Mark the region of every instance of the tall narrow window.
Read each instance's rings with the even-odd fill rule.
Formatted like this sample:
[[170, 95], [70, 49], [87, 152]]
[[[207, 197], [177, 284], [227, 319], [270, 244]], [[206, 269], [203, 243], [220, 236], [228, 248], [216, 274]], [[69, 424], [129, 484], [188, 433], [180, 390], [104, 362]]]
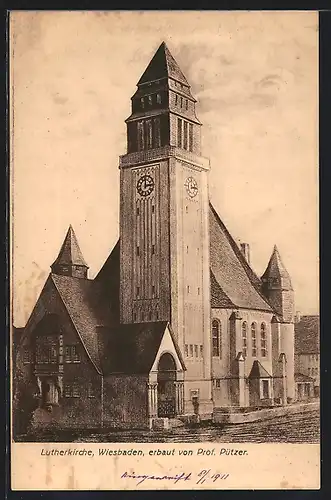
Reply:
[[183, 105], [183, 99], [181, 96], [180, 101], [180, 106], [182, 109]]
[[152, 124], [152, 120], [146, 120], [145, 125], [145, 131], [146, 139], [145, 141], [146, 145], [146, 149], [152, 149], [153, 147], [153, 143]]
[[185, 120], [183, 123], [183, 134], [184, 138], [183, 143], [183, 148], [187, 150], [188, 148], [188, 124]]
[[78, 384], [74, 382], [72, 388], [72, 396], [74, 397], [78, 397], [76, 398], [80, 397], [80, 388]]
[[203, 345], [200, 345], [200, 357], [203, 358]]
[[148, 99], [149, 106], [152, 106], [153, 102], [153, 99], [151, 94], [150, 96], [149, 94]]
[[28, 348], [25, 348], [24, 351], [23, 359], [23, 363], [26, 364], [30, 363], [30, 352]]
[[177, 146], [180, 148], [182, 148], [182, 120], [178, 118], [177, 125]]
[[156, 95], [156, 100], [157, 104], [161, 104], [162, 101], [161, 96], [159, 93], [157, 94]]
[[190, 123], [189, 126], [189, 151], [192, 152], [193, 152], [193, 124]]
[[153, 147], [157, 148], [161, 147], [161, 137], [160, 122], [160, 118], [158, 117], [153, 120], [153, 136], [154, 142]]
[[189, 345], [190, 351], [190, 357], [193, 357], [194, 353], [194, 349], [192, 344]]
[[252, 349], [252, 357], [257, 357], [257, 347], [256, 330], [256, 324], [254, 323], [252, 323], [251, 327], [251, 331]]
[[247, 323], [245, 322], [243, 322], [242, 327], [242, 352], [244, 357], [248, 356], [247, 355]]
[[175, 94], [175, 103], [176, 107], [178, 103], [178, 96], [179, 95]]
[[268, 399], [269, 397], [269, 380], [262, 380], [262, 395], [261, 399]]
[[140, 151], [144, 150], [144, 122], [142, 121], [138, 121], [137, 124], [138, 145], [138, 151]]
[[261, 356], [263, 357], [267, 357], [267, 340], [266, 331], [266, 327], [265, 323], [262, 323], [261, 326], [260, 334], [261, 348]]
[[186, 110], [188, 110], [188, 101], [186, 98]]
[[212, 322], [212, 353], [213, 357], [219, 357], [220, 355], [220, 324], [218, 320], [214, 319]]
[[185, 357], [188, 357], [189, 352], [188, 351], [188, 344], [185, 344], [184, 349], [185, 347]]
[[142, 110], [143, 108], [144, 110], [145, 105], [145, 101], [143, 96], [140, 100]]
[[194, 346], [195, 352], [195, 357], [198, 358], [199, 354], [199, 350], [198, 345], [196, 345]]

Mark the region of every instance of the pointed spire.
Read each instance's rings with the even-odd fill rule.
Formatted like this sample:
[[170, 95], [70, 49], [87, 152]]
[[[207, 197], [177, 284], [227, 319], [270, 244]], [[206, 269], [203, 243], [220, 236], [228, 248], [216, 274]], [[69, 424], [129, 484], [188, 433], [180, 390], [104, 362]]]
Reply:
[[150, 82], [164, 78], [171, 78], [182, 83], [183, 84], [189, 86], [189, 84], [169, 50], [164, 41], [163, 41], [156, 52], [153, 57], [140, 79], [138, 85]]
[[71, 224], [70, 224], [65, 238], [57, 258], [51, 266], [52, 272], [59, 274], [67, 275], [77, 277], [87, 277], [87, 271], [88, 267], [80, 249], [75, 233]]
[[292, 286], [290, 276], [284, 265], [280, 256], [280, 254], [276, 245], [274, 245], [274, 248], [268, 264], [266, 269], [262, 277], [262, 282], [268, 282], [272, 281], [276, 285], [277, 283], [283, 288], [292, 290]]

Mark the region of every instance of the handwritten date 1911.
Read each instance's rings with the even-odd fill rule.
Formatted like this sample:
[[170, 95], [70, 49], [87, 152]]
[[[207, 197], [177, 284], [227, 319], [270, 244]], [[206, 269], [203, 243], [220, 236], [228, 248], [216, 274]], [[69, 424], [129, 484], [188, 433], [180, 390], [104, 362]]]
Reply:
[[202, 484], [206, 482], [212, 482], [214, 483], [219, 480], [225, 480], [229, 477], [229, 473], [212, 472], [210, 468], [207, 470], [202, 470], [197, 474], [182, 472], [177, 474], [171, 475], [141, 474], [137, 474], [134, 472], [125, 472], [121, 475], [121, 479], [132, 479], [137, 481], [137, 485], [149, 480], [161, 482], [161, 481], [172, 482], [175, 484], [181, 481], [195, 481], [195, 484]]

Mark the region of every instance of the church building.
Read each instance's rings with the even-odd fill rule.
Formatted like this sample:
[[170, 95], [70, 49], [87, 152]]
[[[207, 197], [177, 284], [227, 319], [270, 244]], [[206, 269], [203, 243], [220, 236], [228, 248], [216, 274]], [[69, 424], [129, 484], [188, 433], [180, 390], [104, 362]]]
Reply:
[[[36, 402], [33, 418], [36, 426], [54, 425], [66, 428], [101, 427], [130, 428], [151, 428], [155, 418], [186, 418], [191, 415], [199, 415], [201, 419], [211, 419], [215, 408], [233, 409], [268, 407], [292, 402], [295, 397], [294, 364], [294, 294], [290, 277], [275, 246], [263, 276], [257, 276], [251, 267], [248, 244], [237, 244], [214, 209], [208, 194], [209, 161], [201, 152], [201, 123], [196, 114], [196, 102], [188, 82], [166, 45], [162, 43], [139, 80], [135, 94], [131, 97], [132, 111], [127, 120], [127, 153], [119, 157], [120, 191], [119, 239], [95, 279], [88, 278], [88, 268], [71, 225], [29, 319], [20, 337], [14, 369], [20, 369], [26, 382], [34, 387], [33, 396]], [[110, 175], [114, 175], [116, 166], [110, 166]]]

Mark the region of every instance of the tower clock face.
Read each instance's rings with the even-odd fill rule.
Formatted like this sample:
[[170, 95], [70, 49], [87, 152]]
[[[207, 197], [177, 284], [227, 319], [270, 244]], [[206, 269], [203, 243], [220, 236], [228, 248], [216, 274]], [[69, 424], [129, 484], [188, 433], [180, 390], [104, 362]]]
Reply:
[[189, 177], [185, 182], [185, 185], [188, 195], [192, 198], [196, 196], [198, 192], [198, 186], [196, 181], [193, 177]]
[[137, 191], [140, 195], [145, 197], [150, 195], [153, 192], [154, 188], [154, 182], [153, 178], [149, 175], [144, 175], [138, 180], [137, 185]]

